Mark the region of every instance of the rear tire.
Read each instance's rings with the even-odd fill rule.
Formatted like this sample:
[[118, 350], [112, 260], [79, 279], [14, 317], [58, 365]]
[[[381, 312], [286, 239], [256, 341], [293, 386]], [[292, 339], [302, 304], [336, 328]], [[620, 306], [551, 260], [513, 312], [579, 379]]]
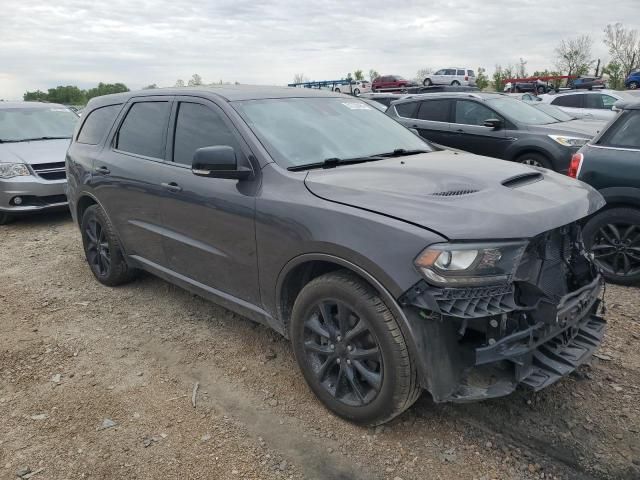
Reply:
[[545, 92], [545, 87], [543, 86], [538, 86], [537, 89], [538, 94], [544, 94]]
[[93, 274], [100, 283], [109, 286], [115, 286], [130, 282], [135, 276], [135, 270], [130, 269], [124, 259], [118, 239], [108, 218], [100, 206], [92, 205], [84, 212], [81, 224], [82, 239], [86, 258]]
[[354, 89], [353, 94], [355, 96], [360, 96], [360, 92], [361, 93], [359, 89], [355, 88], [357, 89]]
[[352, 273], [343, 270], [326, 274], [314, 279], [304, 287], [295, 301], [290, 328], [290, 334], [295, 356], [305, 379], [310, 388], [324, 405], [338, 416], [359, 424], [373, 426], [387, 422], [411, 406], [421, 394], [416, 368], [396, 319], [374, 290]]
[[426, 78], [423, 82], [423, 86], [431, 86], [433, 85], [432, 81], [428, 78]]
[[0, 225], [5, 225], [12, 222], [13, 221], [13, 217], [7, 213], [2, 212], [1, 214], [0, 212]]
[[460, 86], [460, 82], [456, 81], [458, 80], [453, 80], [455, 81], [452, 81], [451, 86]]
[[640, 87], [640, 83], [635, 81], [633, 81], [629, 83], [629, 89], [630, 89], [634, 90], [639, 88]]
[[341, 93], [341, 90], [339, 88], [335, 88], [334, 91], [336, 93]]
[[[586, 223], [583, 229], [583, 235], [586, 248], [594, 254], [596, 262], [601, 269], [605, 279], [613, 283], [624, 285], [632, 285], [640, 282], [640, 209], [619, 207], [609, 209], [596, 214]], [[623, 272], [628, 264], [629, 272]]]
[[516, 162], [528, 165], [546, 168], [552, 170], [553, 168], [551, 161], [543, 155], [538, 153], [525, 153], [516, 159]]

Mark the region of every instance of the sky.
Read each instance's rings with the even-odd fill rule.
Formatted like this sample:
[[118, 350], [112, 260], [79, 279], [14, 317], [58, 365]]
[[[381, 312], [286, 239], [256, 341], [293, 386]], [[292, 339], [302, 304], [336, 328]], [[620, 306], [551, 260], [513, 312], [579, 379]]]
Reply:
[[173, 86], [178, 78], [186, 81], [196, 72], [207, 83], [223, 81], [251, 84], [283, 85], [292, 82], [295, 73], [303, 73], [309, 80], [333, 80], [359, 69], [414, 78], [422, 68], [485, 67], [491, 74], [496, 64], [517, 64], [521, 57], [527, 60], [528, 73], [553, 67], [555, 46], [563, 39], [588, 34], [592, 37], [594, 58], [608, 59], [601, 32], [608, 23], [622, 22], [628, 28], [640, 29], [640, 0], [617, 0], [611, 4], [593, 0], [563, 0], [558, 2], [477, 0], [461, 1], [297, 0], [222, 0], [206, 1], [184, 0], [113, 0], [97, 2], [82, 0], [0, 0], [0, 97], [9, 100], [21, 99], [25, 91], [68, 85], [90, 88], [101, 82], [122, 82], [134, 90], [150, 84]]

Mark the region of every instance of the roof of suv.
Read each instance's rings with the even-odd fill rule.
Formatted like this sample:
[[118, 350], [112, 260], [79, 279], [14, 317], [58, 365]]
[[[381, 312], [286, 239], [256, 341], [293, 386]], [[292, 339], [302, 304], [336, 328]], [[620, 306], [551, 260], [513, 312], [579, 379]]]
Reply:
[[344, 98], [344, 95], [325, 90], [305, 88], [266, 86], [228, 85], [208, 86], [186, 87], [166, 88], [142, 90], [108, 95], [97, 97], [91, 100], [92, 105], [98, 106], [124, 102], [133, 97], [165, 95], [200, 96], [207, 96], [221, 98], [229, 102], [233, 101], [263, 99], [309, 97], [333, 97]]
[[399, 100], [393, 103], [398, 103], [419, 100], [438, 98], [474, 98], [480, 100], [486, 100], [495, 98], [506, 97], [506, 96], [500, 93], [482, 92], [431, 92], [433, 93], [410, 94]]

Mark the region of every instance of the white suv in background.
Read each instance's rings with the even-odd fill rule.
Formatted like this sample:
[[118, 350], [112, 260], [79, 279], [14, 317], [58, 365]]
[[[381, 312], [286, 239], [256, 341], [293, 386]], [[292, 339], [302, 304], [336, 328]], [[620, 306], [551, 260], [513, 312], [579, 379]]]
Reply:
[[476, 86], [476, 77], [473, 69], [465, 68], [457, 68], [448, 68], [439, 70], [434, 73], [427, 76], [423, 81], [423, 86], [440, 85], [467, 86]]

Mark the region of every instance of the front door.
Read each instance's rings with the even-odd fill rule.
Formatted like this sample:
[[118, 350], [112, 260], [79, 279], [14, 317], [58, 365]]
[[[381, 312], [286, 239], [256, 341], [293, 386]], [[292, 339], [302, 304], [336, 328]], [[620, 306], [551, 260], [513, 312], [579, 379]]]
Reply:
[[454, 108], [454, 120], [451, 126], [452, 142], [454, 147], [476, 154], [498, 158], [504, 158], [504, 154], [510, 143], [507, 137], [505, 128], [495, 129], [483, 125], [486, 120], [495, 119], [504, 120], [494, 111], [480, 102], [471, 100], [456, 100]]
[[172, 169], [163, 179], [163, 183], [172, 185], [173, 189], [163, 211], [164, 223], [167, 229], [166, 248], [171, 270], [178, 274], [207, 287], [219, 295], [232, 297], [232, 301], [240, 300], [255, 305], [260, 305], [258, 282], [255, 235], [255, 195], [259, 182], [259, 175], [250, 180], [241, 180], [201, 177], [193, 174], [191, 168], [194, 153], [200, 147], [223, 145], [234, 147], [239, 165], [250, 166], [249, 160], [250, 152], [225, 113], [213, 102], [186, 97], [177, 97], [169, 127], [169, 146]]

